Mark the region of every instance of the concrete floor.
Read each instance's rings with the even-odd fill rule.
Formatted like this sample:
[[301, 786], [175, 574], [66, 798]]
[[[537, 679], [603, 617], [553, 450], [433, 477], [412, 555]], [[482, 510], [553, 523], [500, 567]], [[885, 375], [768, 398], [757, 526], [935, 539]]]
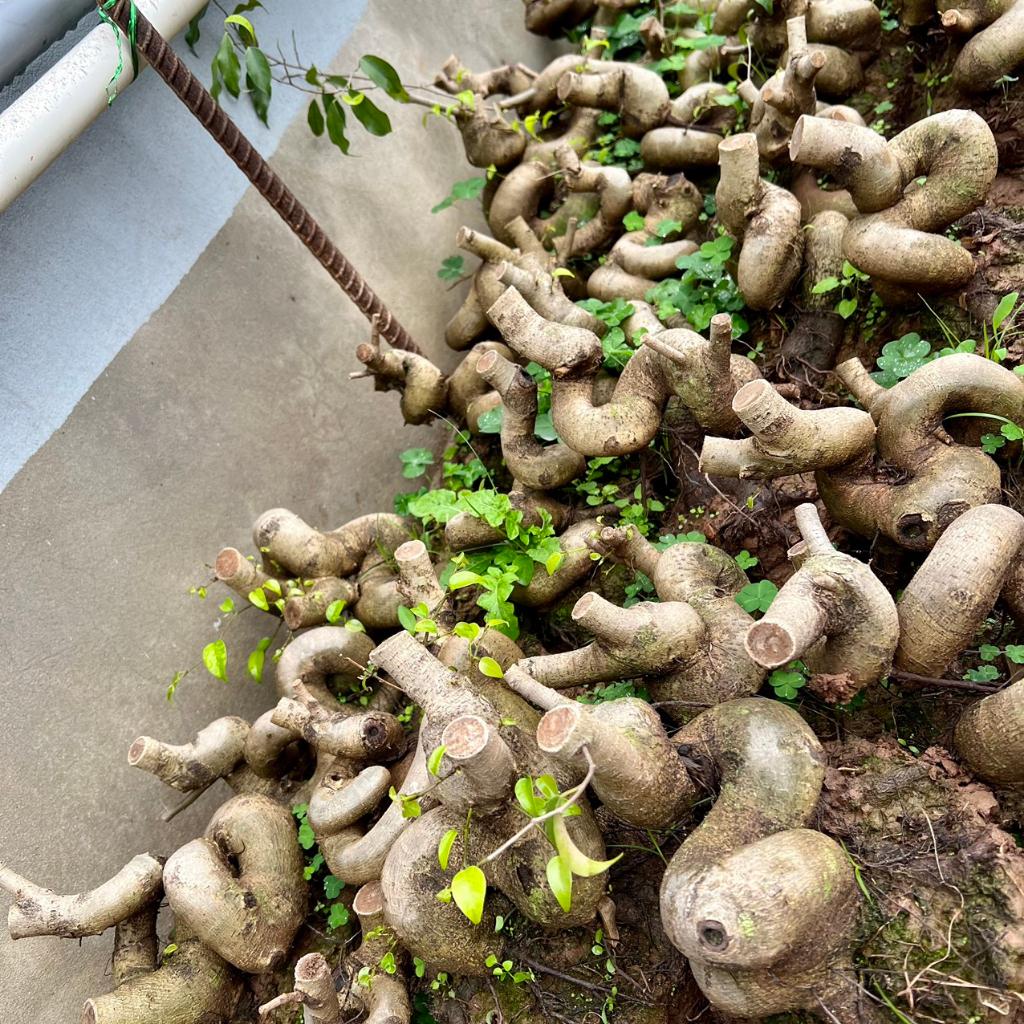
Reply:
[[[392, 494], [405, 488], [396, 454], [406, 447], [438, 441], [427, 428], [402, 428], [395, 395], [376, 395], [368, 381], [349, 382], [354, 346], [368, 335], [359, 313], [251, 190], [165, 303], [120, 351], [60, 428], [0, 494], [0, 539], [7, 595], [0, 630], [0, 711], [7, 738], [0, 751], [3, 816], [0, 855], [10, 866], [59, 891], [77, 891], [104, 880], [137, 851], [166, 854], [199, 831], [225, 791], [214, 790], [167, 826], [158, 820], [174, 794], [125, 763], [127, 745], [141, 732], [182, 743], [210, 718], [229, 713], [253, 717], [272, 703], [272, 688], [247, 681], [243, 660], [270, 620], [254, 610], [218, 625], [219, 588], [204, 603], [187, 592], [210, 578], [209, 564], [222, 544], [249, 548], [249, 526], [261, 509], [288, 505], [312, 522], [330, 527], [362, 512], [389, 507]], [[455, 181], [471, 176], [453, 127], [434, 119], [421, 128], [422, 108], [390, 109], [397, 132], [382, 141], [358, 137], [357, 156], [348, 160], [309, 136], [303, 113], [289, 126], [273, 162], [426, 350], [447, 362], [440, 331], [462, 294], [447, 291], [434, 275], [460, 224], [480, 220], [467, 203], [433, 216], [429, 211]], [[542, 66], [551, 51], [522, 29], [522, 7], [513, 0], [375, 0], [334, 64], [343, 72], [368, 50], [389, 57], [408, 82], [427, 82], [451, 51], [479, 69], [510, 58]], [[0, 934], [0, 1003], [8, 1020], [75, 1021], [85, 997], [109, 989], [110, 934], [78, 943], [53, 939], [11, 940]], [[220, 634], [228, 642], [230, 683], [224, 686], [197, 667], [202, 646]], [[163, 693], [175, 670], [194, 666], [170, 707]], [[226, 161], [217, 173], [237, 174]]]

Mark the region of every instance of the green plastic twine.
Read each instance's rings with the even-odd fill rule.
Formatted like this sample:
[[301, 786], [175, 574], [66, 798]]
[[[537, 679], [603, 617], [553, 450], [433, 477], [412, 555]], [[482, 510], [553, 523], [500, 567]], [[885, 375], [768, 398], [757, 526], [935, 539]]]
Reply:
[[[99, 15], [102, 22], [110, 25], [114, 33], [117, 47], [117, 64], [113, 74], [106, 87], [108, 107], [113, 103], [117, 96], [116, 85], [123, 72], [124, 64], [121, 40], [122, 33], [119, 27], [109, 16], [106, 12], [113, 8], [120, 0], [103, 0], [99, 7]], [[128, 36], [133, 70], [133, 75], [137, 77], [139, 68], [138, 62], [137, 39], [137, 10], [134, 0], [130, 1]]]

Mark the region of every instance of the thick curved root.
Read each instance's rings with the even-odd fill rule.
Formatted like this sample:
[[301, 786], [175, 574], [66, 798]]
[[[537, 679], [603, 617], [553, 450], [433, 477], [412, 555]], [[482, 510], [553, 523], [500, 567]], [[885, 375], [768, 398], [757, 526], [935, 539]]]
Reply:
[[[965, 284], [975, 272], [971, 254], [941, 234], [950, 224], [982, 204], [997, 170], [997, 150], [991, 130], [978, 113], [962, 110], [950, 110], [922, 119], [887, 142], [869, 129], [837, 120], [805, 116], [797, 123], [789, 149], [793, 161], [838, 175], [847, 186], [860, 212], [871, 215], [853, 219], [844, 235], [843, 246], [847, 260], [877, 280], [901, 288], [950, 290]], [[919, 175], [927, 178], [923, 187], [903, 193]]]
[[564, 703], [548, 711], [541, 720], [537, 732], [539, 748], [560, 760], [578, 764], [583, 763], [582, 750], [586, 747], [595, 766], [592, 787], [602, 804], [623, 821], [644, 828], [669, 828], [689, 811], [697, 796], [697, 789], [664, 730], [656, 711], [645, 701], [634, 698], [622, 698], [589, 707], [574, 701]]
[[557, 88], [558, 98], [571, 106], [595, 108], [614, 112], [620, 115], [623, 133], [632, 138], [638, 138], [665, 121], [670, 106], [667, 88], [661, 76], [654, 72], [634, 64], [616, 63], [611, 67], [602, 69], [600, 73], [567, 71], [559, 80]]
[[957, 725], [955, 733], [955, 749], [974, 772], [994, 784], [1016, 788], [1024, 787], [1024, 681], [1018, 681], [998, 693], [983, 698], [966, 711]]
[[804, 114], [814, 114], [818, 105], [813, 83], [826, 63], [826, 54], [819, 49], [808, 49], [804, 16], [787, 19], [788, 47], [785, 62], [780, 61], [779, 70], [763, 84], [753, 101], [749, 127], [756, 135], [760, 156], [772, 164], [788, 155], [788, 145], [798, 118]]
[[88, 1000], [82, 1011], [81, 1024], [194, 1024], [199, 1021], [221, 1024], [231, 1020], [242, 991], [242, 980], [225, 961], [195, 937], [183, 933], [186, 929], [179, 927], [175, 936], [177, 948], [157, 970], [131, 978], [111, 993]]
[[[594, 368], [561, 373], [556, 369], [552, 386], [552, 418], [556, 430], [566, 446], [588, 457], [628, 454], [648, 446], [661, 424], [663, 410], [670, 397], [676, 397], [705, 429], [734, 434], [740, 424], [731, 408], [732, 397], [741, 386], [759, 375], [750, 360], [731, 354], [731, 320], [727, 313], [713, 317], [708, 340], [685, 328], [663, 330], [648, 306], [637, 304], [637, 312], [624, 325], [630, 333], [644, 329], [641, 349], [627, 363], [608, 401], [597, 401]], [[573, 357], [573, 350], [555, 345], [540, 352], [532, 339], [505, 334], [512, 346], [531, 359], [541, 354], [541, 365], [557, 367]], [[549, 325], [548, 337], [557, 337], [555, 325]]]
[[721, 177], [716, 192], [719, 219], [740, 245], [737, 282], [749, 306], [761, 310], [771, 309], [785, 297], [800, 272], [804, 241], [801, 225], [801, 204], [792, 194], [760, 178], [758, 141], [754, 133], [742, 133], [723, 140], [719, 147]]
[[[306, 912], [307, 892], [303, 874], [303, 859], [296, 840], [296, 826], [290, 811], [264, 796], [236, 796], [224, 804], [209, 822], [205, 835], [183, 846], [169, 857], [164, 874], [165, 891], [176, 918], [222, 958], [244, 972], [259, 974], [282, 964]], [[231, 866], [237, 862], [237, 875]]]
[[405, 735], [401, 725], [394, 716], [386, 712], [368, 710], [352, 712], [348, 709], [329, 712], [299, 681], [293, 684], [294, 698], [281, 698], [271, 720], [274, 724], [305, 740], [320, 753], [360, 761], [375, 760], [382, 761], [393, 760], [403, 753], [405, 746]]
[[[981, 450], [956, 443], [942, 426], [944, 417], [960, 411], [999, 415], [1017, 423], [1023, 415], [1024, 383], [1011, 371], [979, 356], [959, 353], [921, 367], [891, 389], [883, 389], [872, 380], [858, 359], [848, 360], [837, 367], [836, 373], [876, 421], [876, 449], [881, 468], [870, 461], [816, 474], [819, 492], [834, 521], [869, 538], [880, 532], [902, 546], [918, 550], [929, 550], [949, 524], [970, 508], [1000, 501], [1001, 479], [998, 465]], [[880, 470], [886, 466], [900, 470], [905, 480], [896, 484]]]
[[521, 668], [542, 683], [557, 688], [642, 675], [668, 673], [678, 664], [692, 657], [704, 640], [704, 624], [693, 609], [680, 602], [651, 603], [646, 602], [624, 609], [611, 604], [594, 592], [582, 596], [572, 610], [572, 619], [596, 636], [594, 643], [578, 650], [527, 658], [519, 664]]
[[0, 888], [14, 896], [14, 901], [8, 913], [8, 929], [12, 939], [49, 935], [74, 938], [98, 934], [138, 913], [155, 899], [160, 891], [163, 872], [163, 862], [147, 853], [136, 856], [111, 878], [94, 889], [78, 894], [60, 895], [32, 883], [0, 863]]
[[327, 684], [328, 676], [340, 676], [347, 682], [356, 682], [363, 672], [374, 643], [366, 634], [332, 626], [325, 626], [310, 630], [296, 638], [286, 646], [277, 666], [276, 681], [278, 694], [282, 697], [295, 697], [295, 681], [301, 682], [312, 695], [327, 707], [334, 709], [338, 704]]
[[245, 746], [250, 729], [249, 723], [235, 716], [226, 716], [216, 720], [201, 730], [191, 744], [173, 745], [145, 736], [138, 737], [131, 745], [128, 752], [128, 763], [154, 775], [169, 786], [186, 793], [205, 788], [218, 779], [227, 777], [244, 759]]
[[586, 462], [584, 457], [560, 442], [546, 447], [534, 433], [537, 410], [537, 385], [526, 372], [496, 352], [487, 352], [477, 363], [478, 372], [502, 397], [503, 414], [501, 430], [502, 453], [510, 473], [524, 486], [540, 490], [553, 489], [564, 485], [585, 472]]
[[[1004, 76], [1012, 75], [1024, 60], [1024, 5], [1017, 3], [997, 5], [1004, 10], [991, 24], [975, 34], [964, 45], [953, 66], [951, 75], [954, 86], [963, 93], [977, 93], [996, 88]], [[978, 25], [977, 15], [965, 3], [966, 11], [954, 8], [942, 12], [942, 27], [970, 31]]]
[[751, 657], [766, 668], [777, 668], [801, 657], [816, 676], [830, 677], [816, 683], [832, 699], [845, 703], [864, 686], [877, 681], [889, 672], [899, 633], [897, 610], [889, 592], [865, 564], [834, 549], [821, 524], [814, 504], [799, 505], [795, 514], [803, 538], [800, 567], [779, 592], [763, 618], [749, 628], [745, 645]]
[[947, 528], [903, 592], [897, 604], [901, 634], [894, 661], [897, 668], [923, 676], [940, 676], [948, 664], [970, 644], [997, 600], [1024, 542], [1024, 517], [1004, 505], [983, 505], [966, 511]]
[[814, 734], [796, 713], [777, 702], [751, 698], [723, 703], [699, 716], [677, 739], [689, 742], [695, 755], [708, 757], [720, 774], [720, 793], [710, 813], [674, 855], [666, 870], [661, 889], [662, 923], [672, 943], [687, 956], [698, 984], [715, 1009], [742, 1017], [758, 1017], [800, 1008], [817, 1008], [850, 965], [850, 948], [858, 904], [856, 881], [844, 850], [828, 837], [805, 828], [814, 813], [824, 774], [824, 754]]
[[845, 465], [864, 456], [874, 447], [875, 425], [870, 415], [855, 409], [839, 407], [806, 411], [791, 405], [765, 380], [755, 380], [741, 388], [733, 398], [733, 410], [754, 437], [738, 440], [709, 437], [705, 438], [700, 458], [700, 470], [706, 473], [743, 479], [766, 479]]
[[372, 376], [376, 391], [400, 390], [401, 394], [401, 411], [406, 424], [418, 424], [428, 422], [443, 412], [447, 402], [447, 383], [443, 372], [432, 362], [422, 355], [398, 350], [382, 351], [376, 319], [374, 320], [370, 343], [359, 344], [356, 349], [356, 356], [368, 369], [349, 375], [355, 377]]

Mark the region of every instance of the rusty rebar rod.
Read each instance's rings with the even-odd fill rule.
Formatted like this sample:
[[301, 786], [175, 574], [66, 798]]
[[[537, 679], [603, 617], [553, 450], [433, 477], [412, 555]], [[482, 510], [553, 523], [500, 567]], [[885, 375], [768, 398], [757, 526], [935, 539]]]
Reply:
[[[380, 335], [393, 347], [418, 354], [423, 354], [409, 334], [362, 277], [327, 236], [323, 229], [183, 62], [141, 11], [137, 10], [136, 38], [138, 51], [178, 97], [327, 271], [368, 320], [378, 319]], [[128, 37], [131, 0], [120, 0], [113, 8], [105, 12]], [[97, 0], [98, 6], [103, 7], [104, 0]]]

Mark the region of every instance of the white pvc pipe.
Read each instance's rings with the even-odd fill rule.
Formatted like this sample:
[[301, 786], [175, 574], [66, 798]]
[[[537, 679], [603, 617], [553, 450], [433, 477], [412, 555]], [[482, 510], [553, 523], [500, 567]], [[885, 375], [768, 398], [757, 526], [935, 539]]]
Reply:
[[[107, 86], [117, 67], [118, 51], [114, 28], [101, 23], [0, 115], [0, 214], [108, 107]], [[207, 0], [137, 0], [137, 6], [166, 39], [179, 33], [205, 4]], [[119, 95], [134, 79], [127, 38], [118, 30], [124, 67], [115, 87]]]

